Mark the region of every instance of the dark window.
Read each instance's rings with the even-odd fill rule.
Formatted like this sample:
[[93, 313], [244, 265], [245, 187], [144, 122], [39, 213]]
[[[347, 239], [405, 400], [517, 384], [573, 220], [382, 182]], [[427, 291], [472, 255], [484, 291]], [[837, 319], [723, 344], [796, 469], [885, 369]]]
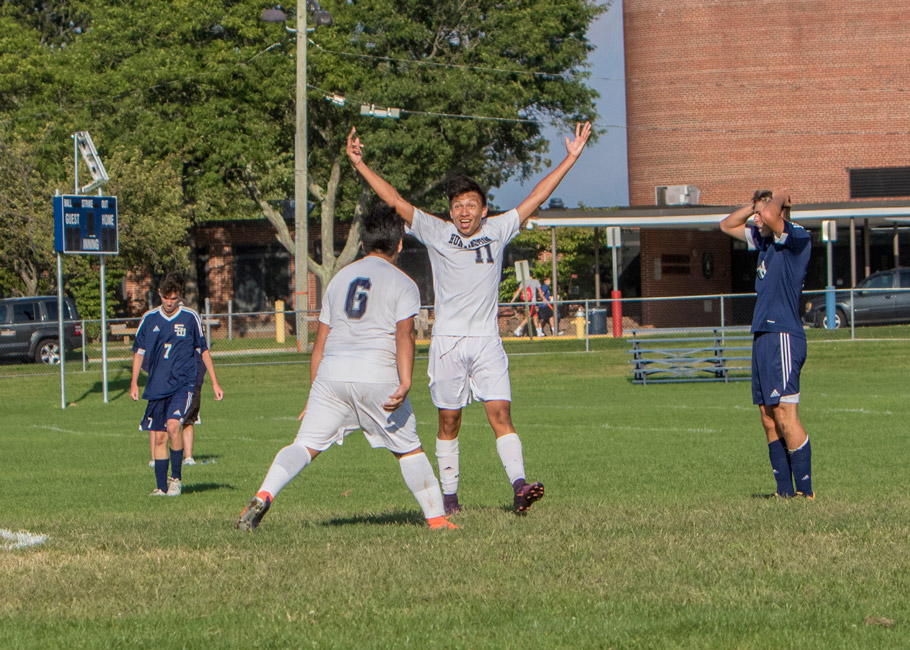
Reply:
[[[901, 270], [900, 273], [900, 288], [910, 288], [910, 270]], [[2, 315], [0, 315], [0, 322], [4, 321], [3, 320]]]
[[893, 277], [890, 273], [878, 276], [873, 276], [866, 279], [862, 285], [862, 289], [883, 289], [892, 288], [893, 284]]
[[[51, 301], [45, 301], [44, 303], [48, 321], [58, 321], [58, 305], [56, 300]], [[68, 302], [64, 301], [64, 319], [74, 319], [74, 314]]]
[[8, 316], [8, 310], [6, 305], [0, 305], [0, 324], [7, 322]]
[[672, 275], [689, 275], [691, 271], [690, 259], [688, 255], [672, 254], [663, 254], [661, 257], [661, 270], [663, 274]]
[[254, 245], [248, 246], [235, 246], [234, 251], [234, 301], [237, 311], [262, 311], [273, 308], [275, 300], [284, 300], [288, 309], [292, 308], [290, 300], [291, 294], [290, 256], [279, 244], [265, 246]]
[[882, 168], [849, 169], [850, 198], [882, 198], [905, 197], [910, 196], [910, 167], [888, 167]]
[[13, 321], [18, 323], [25, 322], [32, 322], [38, 320], [40, 315], [37, 310], [37, 304], [28, 302], [26, 303], [15, 303], [13, 313]]

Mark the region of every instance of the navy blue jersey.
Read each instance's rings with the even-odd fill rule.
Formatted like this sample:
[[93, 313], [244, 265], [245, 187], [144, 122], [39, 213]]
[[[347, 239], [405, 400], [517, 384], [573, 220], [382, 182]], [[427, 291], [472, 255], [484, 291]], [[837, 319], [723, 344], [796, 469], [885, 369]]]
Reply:
[[811, 250], [811, 240], [809, 232], [802, 227], [785, 220], [784, 230], [780, 237], [762, 237], [759, 228], [749, 224], [746, 231], [748, 246], [758, 251], [755, 287], [757, 298], [751, 329], [752, 333], [761, 332], [784, 332], [801, 337], [806, 337], [799, 314], [800, 298]]
[[201, 352], [207, 349], [199, 314], [181, 305], [169, 319], [163, 314], [160, 307], [146, 313], [139, 326], [132, 351], [144, 354], [143, 367], [148, 372], [148, 380], [143, 393], [143, 399], [154, 400], [170, 397], [179, 391], [193, 391], [196, 384]]

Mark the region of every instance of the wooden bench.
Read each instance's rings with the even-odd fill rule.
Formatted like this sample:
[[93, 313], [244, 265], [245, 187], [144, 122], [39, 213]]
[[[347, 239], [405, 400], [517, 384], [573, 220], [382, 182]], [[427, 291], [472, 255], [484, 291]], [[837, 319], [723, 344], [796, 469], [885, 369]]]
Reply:
[[655, 330], [632, 330], [632, 349], [627, 352], [633, 355], [633, 384], [696, 382], [723, 382], [747, 380], [751, 378], [751, 335], [736, 335], [721, 329], [713, 329], [710, 336], [674, 337], [664, 337], [655, 334]]
[[135, 335], [137, 331], [137, 327], [129, 327], [127, 323], [115, 323], [110, 326], [110, 333], [112, 337], [122, 337], [124, 342], [129, 342], [130, 338]]

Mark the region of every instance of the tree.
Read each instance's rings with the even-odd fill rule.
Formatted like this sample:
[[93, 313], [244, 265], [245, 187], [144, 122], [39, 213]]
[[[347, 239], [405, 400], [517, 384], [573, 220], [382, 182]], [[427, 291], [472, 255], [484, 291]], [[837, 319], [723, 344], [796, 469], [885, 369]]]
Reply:
[[[260, 22], [261, 1], [239, 0], [229, 3], [110, 3], [98, 0], [30, 2], [0, 4], [0, 121], [35, 153], [36, 167], [47, 180], [65, 177], [70, 133], [90, 129], [103, 158], [121, 151], [124, 161], [165, 161], [177, 172], [171, 188], [180, 190], [180, 216], [188, 225], [206, 219], [266, 217], [275, 225], [277, 239], [293, 254], [293, 240], [275, 205], [293, 194], [295, 47], [292, 39], [276, 26]], [[437, 187], [454, 171], [466, 172], [492, 188], [513, 176], [528, 177], [546, 161], [540, 122], [593, 119], [595, 93], [584, 85], [584, 64], [591, 47], [584, 37], [589, 24], [605, 7], [588, 0], [326, 0], [323, 5], [334, 14], [335, 25], [313, 32], [309, 56], [309, 195], [321, 223], [322, 257], [307, 264], [324, 285], [337, 269], [355, 257], [359, 247], [359, 220], [372, 198], [344, 159], [344, 139], [353, 125], [363, 133], [370, 162], [411, 199], [436, 210], [445, 206]], [[361, 102], [402, 108], [401, 120], [377, 120], [359, 115]], [[342, 251], [333, 249], [335, 219], [352, 223]], [[121, 242], [129, 251], [134, 233], [124, 232]], [[169, 205], [170, 194], [162, 191], [160, 206]]]
[[47, 204], [51, 195], [48, 184], [37, 169], [26, 145], [20, 141], [8, 142], [0, 138], [0, 185], [4, 190], [0, 195], [0, 265], [6, 272], [5, 284], [10, 291], [24, 295], [37, 295], [43, 279], [51, 275], [54, 266], [52, 221], [47, 218]]

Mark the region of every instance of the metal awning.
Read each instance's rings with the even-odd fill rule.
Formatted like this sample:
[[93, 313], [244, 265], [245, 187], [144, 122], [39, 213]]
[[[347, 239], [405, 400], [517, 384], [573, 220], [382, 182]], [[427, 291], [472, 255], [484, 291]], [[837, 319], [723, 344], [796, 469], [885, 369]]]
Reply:
[[[541, 210], [528, 221], [528, 228], [547, 227], [610, 227], [714, 230], [722, 219], [741, 206], [684, 206], [645, 206], [591, 209], [551, 209]], [[856, 201], [807, 204], [796, 204], [791, 211], [791, 220], [809, 228], [819, 228], [822, 220], [843, 221], [846, 227], [851, 219], [868, 219], [870, 227], [910, 226], [910, 201]]]

